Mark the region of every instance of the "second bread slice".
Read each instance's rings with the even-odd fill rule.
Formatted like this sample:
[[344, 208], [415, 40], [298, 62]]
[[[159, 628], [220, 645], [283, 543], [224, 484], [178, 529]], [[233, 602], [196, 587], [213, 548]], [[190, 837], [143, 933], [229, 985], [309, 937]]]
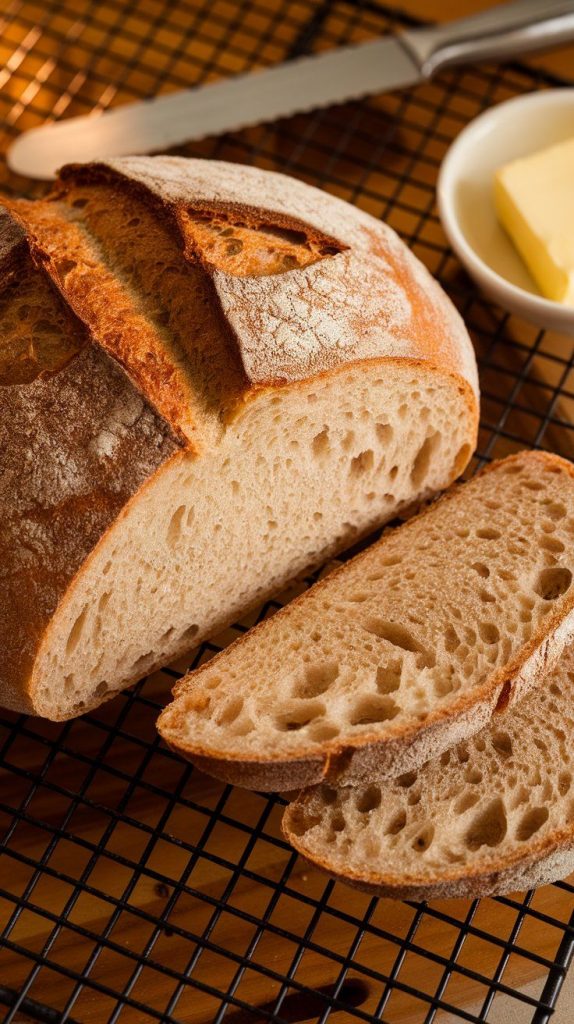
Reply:
[[307, 791], [286, 809], [283, 821], [284, 833], [299, 852], [329, 873], [367, 891], [389, 897], [408, 899], [485, 896], [529, 888], [564, 878], [574, 869], [574, 647], [569, 646], [542, 684], [516, 707], [495, 716], [485, 729], [414, 771], [383, 783], [333, 789], [323, 784]]
[[164, 739], [201, 768], [226, 781], [259, 789], [291, 789], [324, 780], [341, 783], [389, 778], [418, 767], [428, 759], [480, 730], [494, 710], [523, 695], [558, 658], [574, 632], [574, 467], [563, 459], [543, 453], [525, 452], [495, 464], [380, 541], [182, 681], [157, 724]]

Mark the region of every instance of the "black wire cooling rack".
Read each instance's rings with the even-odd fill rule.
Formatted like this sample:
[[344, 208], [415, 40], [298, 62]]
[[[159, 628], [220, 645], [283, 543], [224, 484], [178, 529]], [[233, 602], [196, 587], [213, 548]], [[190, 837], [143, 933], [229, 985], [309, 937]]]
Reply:
[[[59, 726], [0, 712], [0, 1007], [5, 1024], [18, 1022], [226, 1024], [371, 1021], [402, 1022], [546, 1022], [551, 1015], [574, 947], [574, 887], [567, 882], [498, 900], [402, 903], [371, 899], [332, 882], [299, 860], [280, 837], [281, 801], [221, 785], [191, 769], [159, 743], [153, 723], [178, 671], [164, 671], [85, 718]], [[218, 157], [280, 169], [320, 185], [388, 221], [447, 288], [471, 328], [480, 362], [483, 399], [478, 463], [527, 446], [546, 447], [573, 458], [572, 342], [540, 331], [502, 313], [476, 293], [445, 244], [434, 206], [434, 183], [445, 148], [465, 123], [485, 107], [523, 91], [564, 83], [514, 64], [446, 72], [432, 84], [184, 147], [183, 153]], [[17, 133], [51, 118], [81, 113], [391, 31], [410, 20], [375, 2], [261, 0], [193, 2], [189, 0], [64, 0], [52, 3], [13, 0], [0, 16], [0, 103], [2, 152]], [[285, 595], [195, 654], [195, 666], [290, 596]], [[0, 190], [35, 195], [40, 188], [1, 167]]]

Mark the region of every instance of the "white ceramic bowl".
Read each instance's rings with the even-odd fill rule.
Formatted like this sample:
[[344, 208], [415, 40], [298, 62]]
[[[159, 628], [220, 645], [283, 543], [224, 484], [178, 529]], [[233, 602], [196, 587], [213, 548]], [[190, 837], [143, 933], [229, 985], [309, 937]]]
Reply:
[[499, 104], [480, 115], [463, 130], [449, 149], [443, 161], [437, 186], [440, 217], [451, 246], [477, 284], [502, 307], [542, 327], [574, 335], [574, 308], [543, 298], [508, 237], [497, 221], [492, 194], [493, 177], [496, 170], [510, 160], [536, 151], [574, 136], [574, 87], [530, 93]]

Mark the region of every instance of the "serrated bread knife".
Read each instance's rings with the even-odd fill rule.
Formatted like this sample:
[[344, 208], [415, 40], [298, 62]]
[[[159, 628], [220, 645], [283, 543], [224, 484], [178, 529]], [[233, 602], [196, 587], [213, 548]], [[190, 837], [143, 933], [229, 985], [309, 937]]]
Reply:
[[408, 30], [392, 36], [293, 60], [268, 69], [244, 74], [212, 84], [121, 106], [96, 115], [73, 117], [24, 132], [8, 150], [8, 164], [13, 171], [34, 178], [50, 179], [64, 163], [162, 151], [186, 142], [326, 106], [416, 84], [445, 66], [482, 60], [496, 60], [574, 39], [574, 0], [516, 0], [487, 11], [440, 26]]

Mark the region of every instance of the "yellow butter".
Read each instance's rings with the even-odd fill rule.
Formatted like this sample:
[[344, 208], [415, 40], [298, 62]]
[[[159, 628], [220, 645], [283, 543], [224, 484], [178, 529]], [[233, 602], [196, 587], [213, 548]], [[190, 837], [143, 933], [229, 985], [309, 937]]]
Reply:
[[574, 305], [574, 138], [505, 165], [496, 172], [494, 183], [494, 198], [498, 218], [508, 233], [543, 294], [549, 298], [567, 305]]

